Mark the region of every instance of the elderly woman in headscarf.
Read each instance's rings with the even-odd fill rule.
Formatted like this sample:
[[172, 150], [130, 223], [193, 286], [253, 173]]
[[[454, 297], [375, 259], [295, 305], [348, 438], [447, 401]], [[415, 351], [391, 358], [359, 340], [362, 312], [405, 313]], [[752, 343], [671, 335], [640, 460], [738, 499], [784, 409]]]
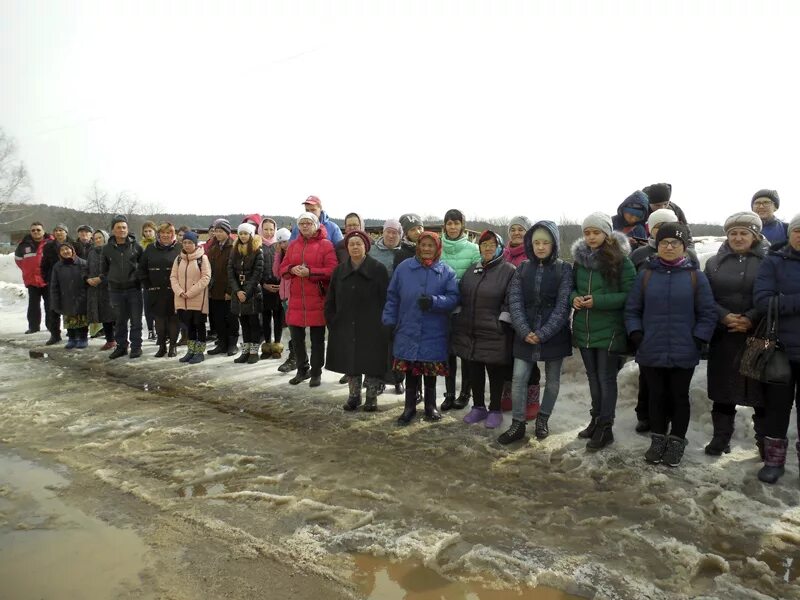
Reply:
[[368, 254], [371, 246], [370, 236], [363, 231], [354, 230], [345, 234], [344, 241], [348, 251], [348, 259], [337, 266], [333, 273], [325, 304], [325, 319], [329, 331], [326, 364], [326, 368], [331, 371], [346, 374], [349, 384], [349, 397], [342, 409], [354, 412], [361, 404], [361, 393], [362, 379], [366, 378], [366, 402], [363, 410], [369, 412], [377, 410], [377, 398], [387, 366], [388, 348], [388, 338], [380, 320], [385, 302], [389, 279], [385, 266]]
[[436, 408], [436, 377], [448, 375], [450, 314], [459, 302], [458, 285], [454, 270], [439, 260], [443, 249], [439, 236], [433, 232], [424, 232], [418, 237], [415, 260], [405, 260], [396, 267], [390, 284], [382, 317], [382, 321], [394, 335], [393, 352], [395, 370], [406, 373], [405, 406], [402, 414], [398, 419], [398, 425], [408, 425], [416, 416], [417, 387], [421, 376], [424, 381], [424, 411], [427, 420], [438, 420], [442, 417]]
[[107, 244], [109, 236], [106, 231], [99, 229], [93, 233], [93, 246], [87, 256], [87, 275], [86, 282], [89, 286], [87, 293], [87, 315], [90, 323], [102, 323], [106, 343], [101, 347], [101, 351], [111, 350], [117, 346], [114, 337], [114, 312], [110, 302], [107, 283], [102, 280], [100, 276], [102, 267], [102, 257], [103, 247]]
[[[459, 284], [461, 306], [454, 316], [453, 323], [452, 347], [455, 354], [469, 363], [467, 370], [472, 391], [473, 407], [464, 418], [464, 423], [473, 424], [483, 421], [486, 428], [493, 429], [499, 426], [502, 421], [500, 402], [504, 382], [510, 377], [512, 330], [510, 325], [511, 320], [506, 303], [506, 293], [516, 268], [503, 258], [503, 239], [490, 229], [482, 233], [479, 239], [480, 260], [466, 270]], [[486, 373], [489, 377], [490, 399], [488, 412], [485, 401]]]

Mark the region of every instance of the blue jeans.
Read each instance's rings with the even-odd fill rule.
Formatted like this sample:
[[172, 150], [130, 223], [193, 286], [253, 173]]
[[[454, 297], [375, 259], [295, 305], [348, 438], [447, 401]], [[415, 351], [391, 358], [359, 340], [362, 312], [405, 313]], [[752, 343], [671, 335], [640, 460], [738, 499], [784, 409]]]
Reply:
[[597, 348], [580, 348], [581, 354], [587, 374], [591, 398], [591, 416], [596, 417], [602, 421], [613, 421], [615, 417], [615, 411], [618, 393], [617, 382], [617, 376], [622, 364], [622, 358], [617, 354], [612, 354], [608, 350]]
[[142, 341], [142, 314], [143, 310], [142, 293], [139, 287], [126, 290], [109, 290], [109, 296], [111, 305], [114, 310], [116, 318], [115, 325], [115, 340], [119, 348], [128, 348], [128, 321], [130, 321], [130, 349], [141, 349]]
[[[529, 379], [536, 363], [517, 358], [515, 358], [513, 366], [512, 387], [512, 416], [514, 420], [525, 422]], [[560, 389], [560, 378], [563, 359], [558, 359], [545, 362], [545, 388], [541, 403], [539, 413], [545, 415], [551, 415]]]

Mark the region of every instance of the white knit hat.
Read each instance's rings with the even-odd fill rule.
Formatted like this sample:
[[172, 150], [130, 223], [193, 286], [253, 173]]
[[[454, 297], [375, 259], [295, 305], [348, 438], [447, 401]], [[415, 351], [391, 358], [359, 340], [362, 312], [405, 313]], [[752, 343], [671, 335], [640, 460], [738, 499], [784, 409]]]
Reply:
[[304, 212], [299, 215], [297, 219], [298, 226], [301, 220], [311, 220], [314, 225], [315, 230], [319, 229], [319, 220], [315, 214], [308, 212]]
[[276, 243], [284, 242], [289, 241], [291, 236], [291, 232], [286, 228], [281, 228], [276, 231], [275, 237]]
[[246, 222], [240, 224], [237, 229], [237, 233], [245, 232], [254, 237], [256, 231], [256, 227], [252, 223]]
[[674, 211], [666, 208], [656, 210], [651, 213], [647, 221], [648, 229], [652, 232], [653, 229], [665, 223], [669, 223], [678, 222], [678, 218]]
[[582, 226], [582, 230], [589, 228], [595, 228], [601, 230], [609, 237], [612, 233], [612, 229], [613, 229], [611, 217], [601, 212], [593, 212], [584, 219]]

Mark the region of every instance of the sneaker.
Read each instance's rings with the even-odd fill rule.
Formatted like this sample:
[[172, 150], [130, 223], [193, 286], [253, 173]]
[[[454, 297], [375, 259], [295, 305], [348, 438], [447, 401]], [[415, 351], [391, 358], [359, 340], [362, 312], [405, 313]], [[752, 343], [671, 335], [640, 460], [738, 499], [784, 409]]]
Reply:
[[463, 421], [468, 424], [475, 424], [486, 419], [488, 415], [488, 410], [484, 407], [477, 407], [473, 406], [473, 407], [468, 414], [464, 416]]
[[127, 355], [127, 347], [117, 346], [116, 347], [113, 352], [109, 355], [109, 359], [112, 360], [122, 357]]
[[297, 385], [311, 377], [309, 369], [298, 369], [296, 375], [292, 379], [288, 380], [291, 385]]
[[651, 443], [650, 447], [646, 452], [644, 457], [646, 461], [651, 464], [659, 464], [662, 460], [667, 443], [666, 435], [656, 434], [651, 434]]
[[70, 338], [65, 345], [64, 348], [69, 350], [74, 349], [77, 345], [77, 340], [73, 338]]
[[670, 435], [666, 440], [666, 448], [662, 456], [662, 462], [666, 465], [672, 467], [677, 467], [681, 461], [686, 447], [689, 442], [685, 439]]
[[78, 339], [75, 348], [78, 349], [86, 349], [88, 346], [88, 340], [86, 339]]
[[488, 415], [485, 421], [484, 426], [489, 429], [494, 429], [498, 427], [502, 424], [503, 417], [501, 411], [489, 411]]
[[134, 359], [138, 358], [142, 356], [142, 352], [141, 348], [134, 348], [136, 349], [131, 349], [129, 357], [130, 359]]
[[101, 351], [105, 351], [110, 350], [117, 347], [116, 341], [107, 341], [100, 349]]
[[507, 431], [500, 435], [497, 441], [502, 445], [506, 445], [516, 441], [522, 440], [525, 436], [526, 430], [526, 423], [522, 421], [513, 420], [511, 425]]

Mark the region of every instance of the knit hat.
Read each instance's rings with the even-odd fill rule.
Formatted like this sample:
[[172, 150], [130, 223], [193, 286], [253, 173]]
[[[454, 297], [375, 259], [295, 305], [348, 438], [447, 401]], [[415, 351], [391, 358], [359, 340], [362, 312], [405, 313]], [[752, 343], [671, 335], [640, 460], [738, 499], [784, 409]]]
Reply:
[[350, 232], [344, 236], [344, 244], [346, 249], [350, 239], [354, 237], [360, 237], [364, 243], [366, 252], [369, 252], [372, 244], [371, 238], [367, 233], [362, 230], [355, 230]]
[[211, 226], [215, 228], [224, 230], [227, 234], [230, 234], [232, 230], [232, 226], [228, 220], [223, 218], [215, 220]]
[[309, 212], [305, 212], [298, 216], [297, 221], [298, 225], [301, 220], [311, 220], [314, 225], [315, 230], [319, 229], [319, 220], [315, 214]]
[[531, 241], [534, 242], [538, 240], [541, 241], [547, 241], [551, 243], [555, 243], [553, 237], [548, 228], [543, 226], [538, 226], [534, 231], [531, 236]]
[[191, 230], [187, 231], [183, 234], [183, 239], [184, 241], [188, 240], [193, 242], [196, 246], [198, 244], [199, 238], [198, 234], [195, 232]]
[[383, 230], [390, 229], [396, 230], [398, 233], [402, 233], [403, 229], [400, 221], [392, 219], [387, 219], [383, 225]]
[[284, 242], [288, 242], [291, 236], [291, 232], [286, 228], [281, 228], [276, 231], [275, 238], [276, 243]]
[[64, 231], [64, 232], [68, 234], [69, 230], [67, 226], [63, 223], [58, 223], [53, 229], [53, 231], [60, 229]]
[[735, 228], [743, 228], [748, 230], [755, 234], [759, 239], [761, 237], [762, 226], [762, 222], [759, 216], [755, 213], [751, 211], [742, 211], [733, 214], [727, 218], [724, 224], [724, 230], [726, 234], [731, 230]]
[[611, 218], [603, 212], [594, 212], [587, 216], [582, 223], [582, 230], [586, 230], [588, 228], [595, 228], [600, 230], [608, 236], [611, 236], [613, 227]]
[[753, 195], [751, 202], [751, 208], [757, 199], [761, 198], [765, 198], [771, 200], [775, 205], [777, 210], [780, 206], [780, 199], [777, 190], [761, 189]]
[[661, 240], [671, 238], [681, 241], [682, 245], [686, 248], [691, 237], [689, 229], [686, 225], [678, 222], [666, 223], [659, 227], [656, 237], [656, 244], [660, 243]]
[[510, 232], [511, 227], [515, 225], [520, 225], [526, 232], [532, 225], [531, 221], [527, 217], [523, 216], [514, 216], [510, 221], [508, 225], [508, 229]]
[[647, 195], [650, 204], [657, 204], [670, 202], [672, 187], [670, 183], [657, 183], [644, 187], [642, 191]]
[[111, 223], [111, 227], [109, 228], [113, 230], [113, 229], [116, 224], [122, 222], [126, 224], [127, 226], [128, 221], [126, 216], [124, 215], [116, 215], [112, 218]]
[[255, 236], [256, 228], [252, 223], [245, 222], [240, 224], [237, 229], [237, 233], [241, 233], [243, 232], [247, 233], [251, 236]]
[[81, 225], [77, 228], [77, 230], [78, 234], [79, 233], [83, 231], [86, 231], [90, 233], [94, 233], [94, 229], [91, 226], [85, 224]]
[[445, 213], [444, 220], [445, 225], [449, 221], [460, 221], [464, 226], [466, 223], [463, 213], [457, 209], [450, 209]]
[[648, 228], [651, 231], [657, 227], [665, 223], [679, 222], [677, 216], [673, 210], [664, 208], [665, 209], [658, 209], [652, 212], [649, 217], [647, 222]]
[[800, 229], [800, 212], [793, 217], [788, 226], [788, 231], [791, 232], [797, 229]]
[[408, 213], [401, 216], [399, 220], [401, 225], [403, 234], [406, 235], [411, 228], [420, 227], [424, 227], [423, 222], [420, 216], [416, 214], [412, 213]]
[[306, 197], [306, 199], [301, 203], [303, 204], [307, 204], [321, 206], [321, 202], [319, 198], [313, 195]]

